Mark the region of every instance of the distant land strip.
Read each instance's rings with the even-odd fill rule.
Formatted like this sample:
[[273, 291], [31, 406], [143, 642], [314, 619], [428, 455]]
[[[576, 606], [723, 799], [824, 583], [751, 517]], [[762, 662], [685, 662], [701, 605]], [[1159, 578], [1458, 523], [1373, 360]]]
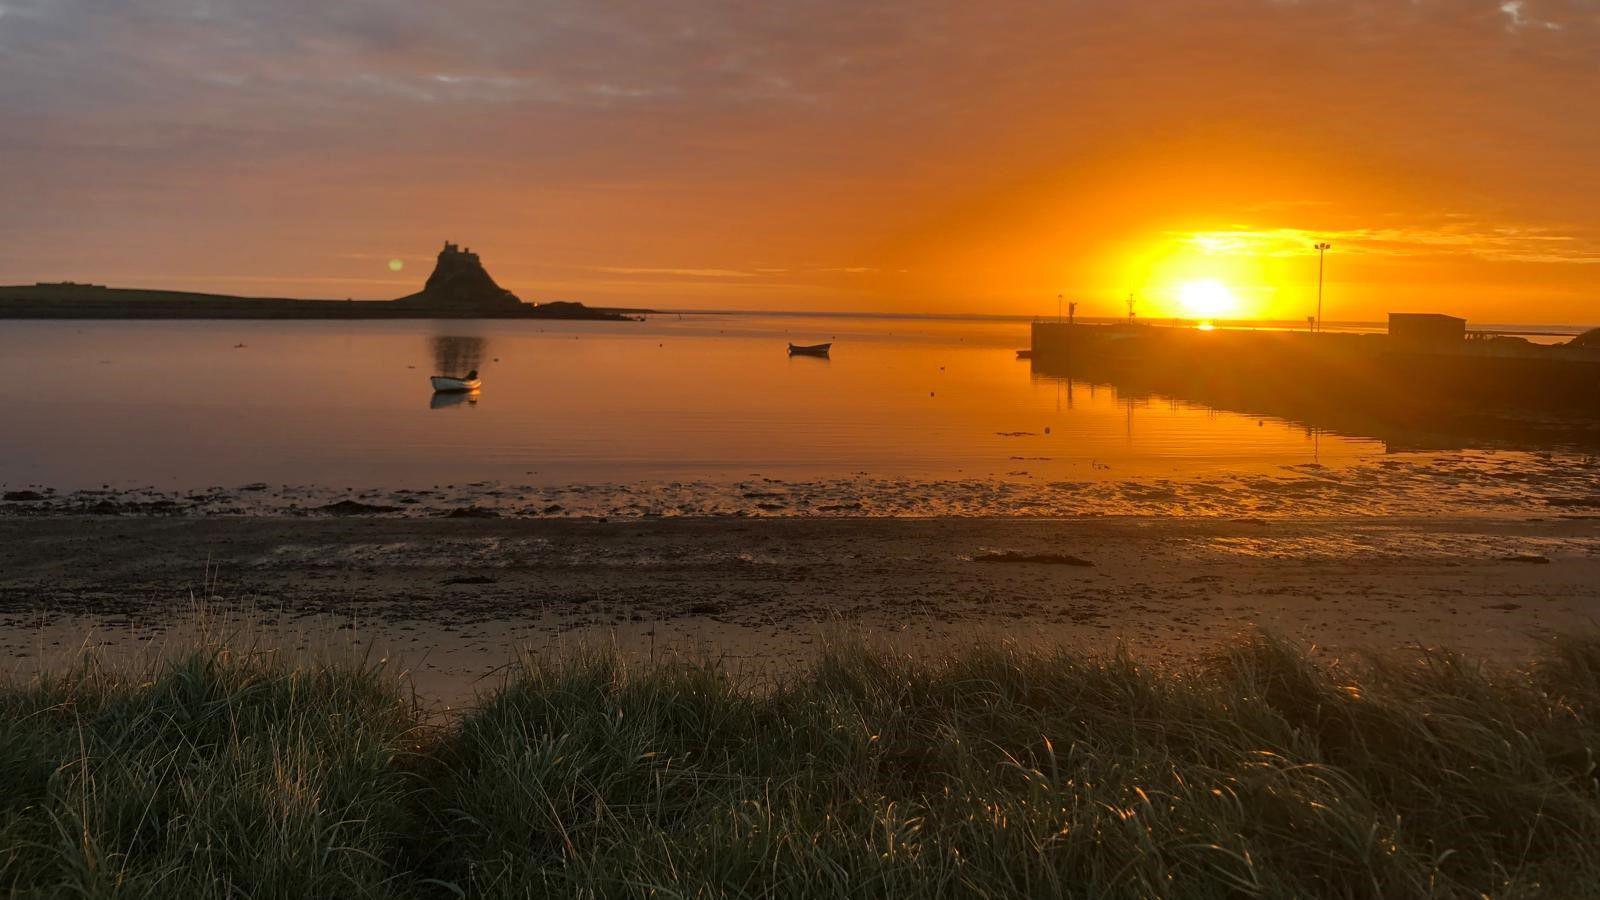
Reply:
[[577, 302], [559, 301], [537, 304], [504, 305], [386, 301], [335, 300], [247, 297], [179, 291], [117, 288], [68, 282], [0, 287], [0, 319], [370, 319], [513, 318], [630, 321], [653, 310], [592, 307]]

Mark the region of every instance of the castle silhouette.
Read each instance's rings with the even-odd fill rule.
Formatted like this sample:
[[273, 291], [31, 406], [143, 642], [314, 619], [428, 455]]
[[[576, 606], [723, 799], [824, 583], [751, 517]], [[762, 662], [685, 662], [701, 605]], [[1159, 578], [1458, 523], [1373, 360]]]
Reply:
[[489, 312], [520, 307], [523, 303], [515, 294], [499, 286], [485, 269], [477, 253], [445, 240], [434, 269], [419, 292], [391, 301], [401, 305], [433, 307], [451, 311], [478, 310]]

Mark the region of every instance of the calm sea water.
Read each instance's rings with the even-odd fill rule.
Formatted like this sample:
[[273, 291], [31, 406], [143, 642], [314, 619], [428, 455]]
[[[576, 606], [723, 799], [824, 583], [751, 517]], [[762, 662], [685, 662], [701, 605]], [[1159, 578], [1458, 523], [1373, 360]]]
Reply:
[[[1036, 378], [1014, 353], [1028, 342], [1026, 323], [735, 315], [660, 316], [639, 324], [478, 321], [322, 322], [0, 322], [0, 483], [11, 489], [42, 484], [64, 491], [100, 487], [181, 490], [259, 482], [381, 489], [485, 481], [538, 485], [862, 477], [1068, 480], [1237, 474], [1311, 463], [1334, 466], [1383, 454], [1379, 442], [1314, 433], [1303, 426], [1172, 403], [1124, 398], [1112, 389]], [[475, 397], [435, 397], [426, 377], [479, 367], [485, 385]], [[789, 358], [785, 344], [835, 341], [832, 359]]]

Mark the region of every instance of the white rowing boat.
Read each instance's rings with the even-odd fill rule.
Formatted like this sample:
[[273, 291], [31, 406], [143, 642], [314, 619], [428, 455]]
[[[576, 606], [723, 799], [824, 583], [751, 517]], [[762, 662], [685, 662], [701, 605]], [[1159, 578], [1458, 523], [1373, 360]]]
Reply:
[[481, 386], [481, 380], [477, 377], [478, 373], [475, 370], [460, 378], [448, 376], [436, 375], [430, 377], [432, 387], [435, 392], [468, 392], [478, 390]]

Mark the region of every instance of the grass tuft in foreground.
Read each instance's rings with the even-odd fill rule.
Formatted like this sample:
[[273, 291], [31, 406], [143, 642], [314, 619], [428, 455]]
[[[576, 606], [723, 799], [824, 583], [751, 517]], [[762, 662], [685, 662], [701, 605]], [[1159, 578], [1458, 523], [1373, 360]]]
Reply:
[[825, 897], [1600, 896], [1600, 634], [1562, 639], [1524, 671], [1485, 669], [1448, 652], [1350, 667], [1315, 662], [1296, 646], [1257, 636], [1190, 667], [1146, 666], [1124, 652], [1099, 659], [988, 648], [922, 661], [854, 646], [831, 649], [808, 676], [770, 693], [745, 692], [714, 666], [631, 667], [610, 652], [526, 665], [473, 714], [430, 733], [377, 669], [287, 669], [222, 653], [196, 655], [141, 685], [92, 669], [0, 694], [0, 890], [158, 896]]
[[403, 839], [418, 827], [414, 782], [406, 773], [405, 757], [414, 751], [418, 727], [410, 706], [371, 669], [319, 666], [288, 669], [220, 649], [192, 654], [144, 680], [104, 672], [91, 660], [67, 674], [0, 691], [0, 893], [34, 890], [60, 895], [140, 897], [224, 896], [309, 897], [403, 895], [405, 862], [397, 852]]

